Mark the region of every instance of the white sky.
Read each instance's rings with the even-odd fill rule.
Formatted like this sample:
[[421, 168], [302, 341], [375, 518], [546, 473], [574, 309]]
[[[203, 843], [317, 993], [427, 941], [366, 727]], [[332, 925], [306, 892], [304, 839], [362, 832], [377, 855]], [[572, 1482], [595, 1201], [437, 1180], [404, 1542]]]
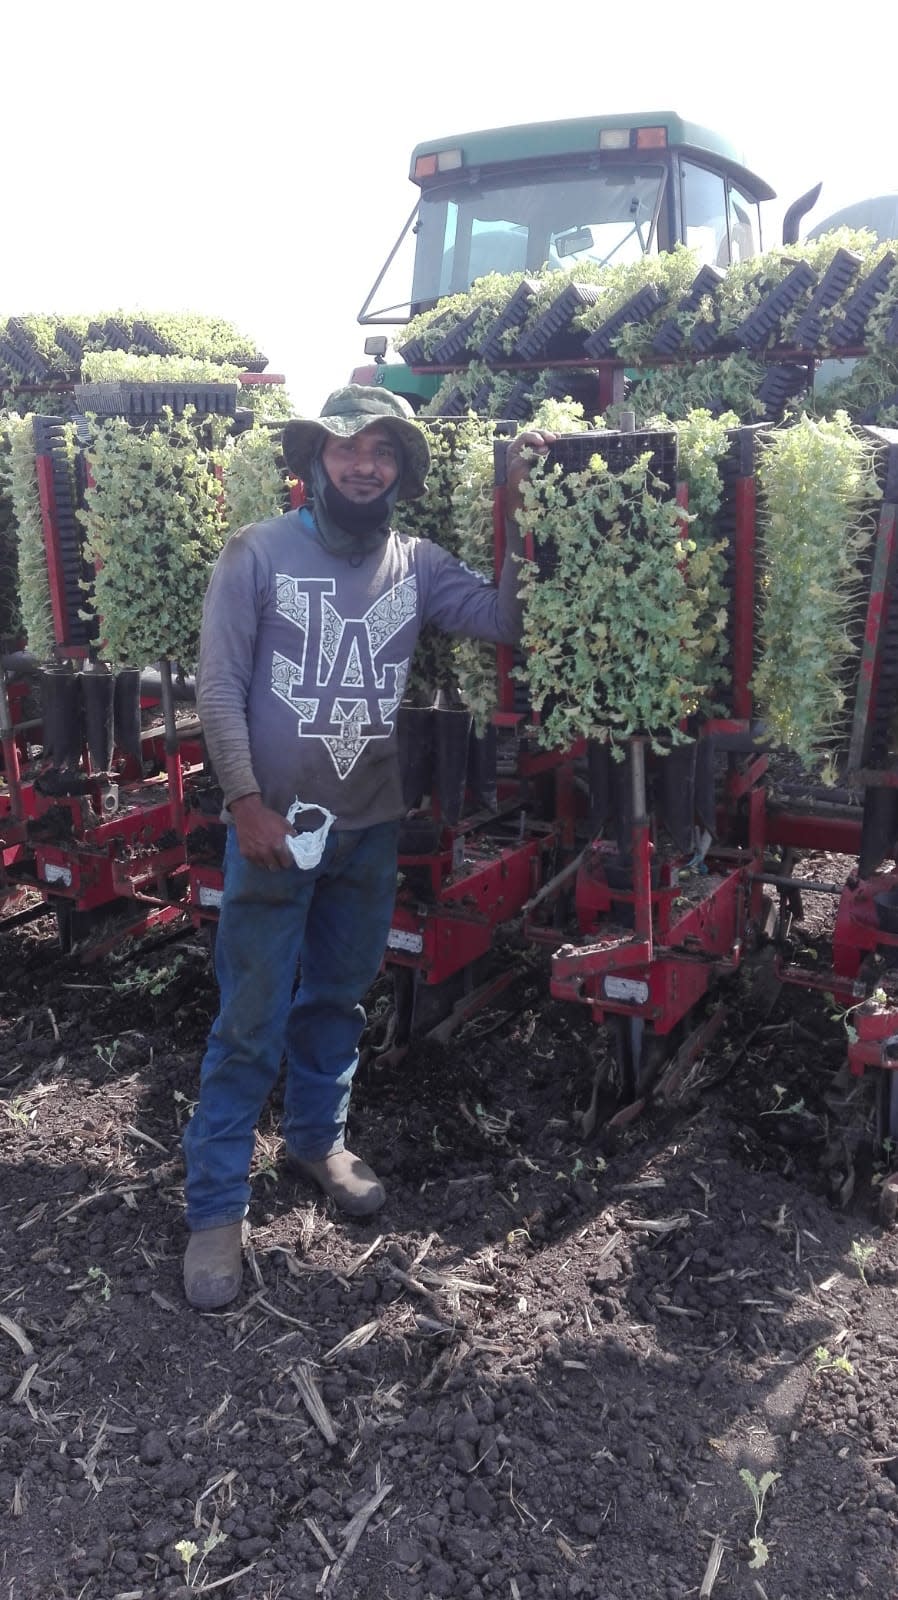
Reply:
[[272, 0], [213, 6], [184, 0], [44, 1], [30, 10], [0, 0], [3, 136], [0, 160], [0, 315], [141, 308], [196, 311], [228, 316], [257, 340], [274, 371], [284, 371], [298, 411], [311, 415], [364, 357], [356, 314], [415, 200], [407, 175], [410, 150], [418, 141], [490, 126], [609, 112], [672, 109], [729, 137], [781, 198], [770, 207], [766, 242], [780, 237], [774, 218], [820, 177], [825, 189], [815, 219], [865, 195], [898, 190], [894, 79], [898, 6], [891, 0], [859, 6], [764, 0], [742, 6], [686, 0], [677, 4], [455, 0], [451, 3]]

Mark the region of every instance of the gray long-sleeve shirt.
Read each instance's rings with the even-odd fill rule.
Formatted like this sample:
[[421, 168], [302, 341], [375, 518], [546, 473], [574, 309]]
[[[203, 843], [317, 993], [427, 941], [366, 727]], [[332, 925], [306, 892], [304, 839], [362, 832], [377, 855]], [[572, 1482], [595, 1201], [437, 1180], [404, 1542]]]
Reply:
[[513, 644], [520, 635], [521, 618], [516, 563], [507, 558], [498, 588], [432, 542], [391, 532], [383, 544], [355, 564], [327, 553], [307, 510], [246, 527], [231, 537], [217, 561], [206, 596], [201, 633], [197, 699], [207, 747], [227, 804], [257, 791], [265, 804], [284, 815], [294, 798], [333, 811], [339, 827], [358, 829], [398, 817], [403, 811], [398, 763], [396, 720], [419, 630], [428, 622], [469, 637]]

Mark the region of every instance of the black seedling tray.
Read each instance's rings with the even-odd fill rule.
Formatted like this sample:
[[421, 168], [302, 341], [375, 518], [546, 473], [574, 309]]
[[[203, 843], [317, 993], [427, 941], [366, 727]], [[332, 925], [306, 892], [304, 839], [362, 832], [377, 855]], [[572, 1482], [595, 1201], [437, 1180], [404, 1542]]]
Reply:
[[174, 354], [171, 343], [160, 336], [148, 323], [139, 320], [134, 322], [133, 333], [134, 343], [140, 345], [150, 353], [163, 357]]
[[812, 349], [822, 337], [822, 313], [836, 304], [848, 290], [856, 275], [861, 264], [861, 257], [847, 250], [840, 248], [832, 260], [797, 325], [793, 341], [796, 347], [802, 349]]
[[51, 373], [51, 368], [37, 350], [24, 338], [20, 335], [14, 338], [10, 332], [8, 337], [0, 340], [0, 359], [15, 373], [26, 381], [39, 381], [47, 379]]
[[[601, 430], [594, 432], [559, 436], [550, 447], [547, 456], [548, 466], [561, 466], [563, 474], [579, 472], [587, 469], [594, 454], [600, 454], [614, 475], [621, 473], [646, 453], [650, 454], [649, 470], [664, 488], [671, 499], [675, 496], [678, 471], [678, 437], [674, 430], [649, 430], [622, 432]], [[551, 576], [558, 561], [553, 540], [536, 539], [534, 554], [541, 579]]]
[[758, 392], [758, 399], [765, 408], [765, 415], [769, 421], [777, 421], [789, 400], [809, 387], [810, 377], [808, 367], [804, 365], [779, 364], [768, 367]]
[[893, 252], [887, 252], [880, 261], [862, 281], [846, 303], [841, 316], [832, 329], [832, 343], [837, 349], [863, 344], [867, 320], [882, 294], [886, 291], [893, 270], [898, 259]]
[[538, 285], [535, 280], [524, 279], [514, 291], [504, 309], [490, 327], [479, 347], [478, 354], [481, 359], [488, 362], [500, 360], [504, 354], [503, 335], [519, 327], [526, 318], [529, 306]]
[[64, 326], [60, 324], [55, 331], [55, 341], [61, 351], [73, 361], [76, 365], [80, 365], [84, 350], [84, 339], [75, 334]]
[[666, 297], [654, 285], [648, 284], [627, 300], [624, 305], [586, 338], [583, 347], [586, 354], [593, 358], [613, 357], [616, 353], [614, 342], [617, 336], [626, 325], [646, 321], [662, 306]]
[[479, 312], [473, 311], [460, 320], [430, 353], [428, 360], [429, 364], [437, 366], [466, 361], [475, 354], [475, 348], [468, 343], [471, 332], [478, 319]]
[[735, 330], [734, 337], [739, 344], [752, 351], [762, 349], [776, 332], [782, 319], [793, 307], [802, 296], [815, 287], [815, 275], [813, 269], [805, 262], [799, 262], [781, 283], [768, 293], [757, 307]]
[[723, 271], [705, 264], [699, 271], [689, 290], [679, 301], [676, 308], [676, 316], [667, 318], [657, 330], [652, 346], [652, 353], [659, 355], [674, 356], [680, 348], [685, 338], [683, 329], [678, 325], [677, 315], [696, 313], [702, 300], [715, 294], [724, 277]]
[[[423, 339], [416, 338], [407, 341], [397, 347], [400, 355], [407, 365], [414, 367], [430, 364], [432, 358], [426, 354]], [[454, 313], [444, 311], [437, 316], [430, 325], [429, 332], [438, 328], [443, 331], [445, 337], [452, 331], [458, 320]]]
[[516, 342], [514, 355], [523, 360], [572, 358], [582, 353], [585, 335], [581, 332], [572, 333], [569, 328], [575, 316], [586, 307], [595, 304], [600, 298], [600, 290], [592, 285], [573, 282], [567, 285], [530, 329], [526, 330]]
[[610, 471], [618, 475], [647, 452], [651, 453], [650, 469], [654, 476], [661, 480], [672, 496], [676, 493], [678, 462], [678, 440], [676, 432], [672, 430], [636, 430], [627, 432], [607, 430], [559, 436], [550, 447], [547, 459], [551, 466], [559, 465], [566, 472], [583, 471], [598, 452], [607, 463]]
[[89, 383], [75, 386], [75, 398], [82, 411], [105, 415], [119, 415], [131, 417], [150, 417], [158, 415], [169, 406], [178, 416], [188, 407], [193, 407], [198, 413], [234, 416], [239, 385], [232, 383], [210, 383], [136, 384], [132, 382]]
[[460, 417], [466, 415], [471, 402], [462, 389], [456, 385], [440, 403], [440, 415], [448, 417]]
[[132, 337], [126, 326], [114, 318], [108, 318], [102, 326], [100, 335], [105, 341], [108, 347], [112, 349], [120, 349], [126, 352], [130, 350], [132, 343]]

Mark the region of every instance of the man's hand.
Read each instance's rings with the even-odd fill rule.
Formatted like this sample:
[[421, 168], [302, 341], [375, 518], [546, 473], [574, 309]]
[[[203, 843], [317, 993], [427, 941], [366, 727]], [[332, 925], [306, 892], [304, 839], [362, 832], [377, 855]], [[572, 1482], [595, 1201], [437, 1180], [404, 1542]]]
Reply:
[[260, 794], [254, 793], [232, 801], [228, 807], [234, 819], [240, 852], [251, 864], [274, 871], [293, 865], [293, 859], [285, 843], [286, 837], [295, 831], [283, 816], [264, 805]]
[[522, 510], [521, 484], [528, 478], [533, 455], [545, 456], [557, 436], [552, 432], [529, 430], [515, 436], [506, 452], [506, 511], [518, 521]]

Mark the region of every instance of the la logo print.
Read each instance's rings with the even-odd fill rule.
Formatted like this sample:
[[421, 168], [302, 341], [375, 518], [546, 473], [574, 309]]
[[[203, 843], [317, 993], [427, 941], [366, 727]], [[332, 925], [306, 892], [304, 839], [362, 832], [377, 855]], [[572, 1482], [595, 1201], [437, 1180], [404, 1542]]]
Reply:
[[380, 597], [362, 618], [342, 618], [334, 603], [336, 580], [298, 578], [277, 574], [277, 611], [295, 626], [302, 641], [298, 660], [273, 651], [271, 691], [296, 713], [299, 738], [319, 738], [330, 755], [339, 778], [346, 779], [370, 739], [389, 738], [408, 675], [410, 656], [387, 662], [384, 654], [401, 629], [417, 615], [417, 580], [412, 574]]

